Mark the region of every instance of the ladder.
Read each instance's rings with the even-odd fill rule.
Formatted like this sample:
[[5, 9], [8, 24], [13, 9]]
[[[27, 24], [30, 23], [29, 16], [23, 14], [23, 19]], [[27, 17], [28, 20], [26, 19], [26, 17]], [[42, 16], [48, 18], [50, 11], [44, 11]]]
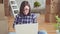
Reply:
[[19, 9], [16, 1], [14, 0], [9, 0], [9, 4], [10, 6], [14, 17], [17, 17], [15, 16], [19, 13]]

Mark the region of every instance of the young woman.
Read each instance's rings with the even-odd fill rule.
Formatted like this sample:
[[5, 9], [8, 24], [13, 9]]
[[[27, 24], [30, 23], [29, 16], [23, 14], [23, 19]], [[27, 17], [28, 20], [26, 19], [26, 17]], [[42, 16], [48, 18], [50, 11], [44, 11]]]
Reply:
[[[31, 13], [31, 9], [29, 4], [28, 1], [23, 1], [20, 7], [20, 11], [18, 15], [16, 16], [13, 26], [14, 28], [14, 25], [21, 24], [26, 24], [29, 23], [27, 24], [33, 23], [37, 23], [36, 16], [34, 13]], [[38, 34], [46, 34], [48, 33], [44, 30], [40, 30], [39, 32], [38, 30]]]
[[36, 19], [36, 15], [33, 13], [31, 13], [31, 8], [28, 2], [29, 1], [24, 1], [21, 3], [20, 10], [20, 11], [18, 15], [16, 16], [13, 26], [14, 28], [14, 25], [19, 24], [26, 24], [29, 23], [27, 24], [33, 23], [37, 23]]

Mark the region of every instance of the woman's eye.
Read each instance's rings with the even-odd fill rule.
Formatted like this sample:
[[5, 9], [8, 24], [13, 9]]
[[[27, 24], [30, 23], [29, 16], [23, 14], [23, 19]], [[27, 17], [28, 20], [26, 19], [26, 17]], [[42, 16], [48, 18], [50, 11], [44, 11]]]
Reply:
[[23, 9], [26, 10], [30, 10], [28, 9]]
[[26, 9], [24, 10], [28, 10], [30, 9]]

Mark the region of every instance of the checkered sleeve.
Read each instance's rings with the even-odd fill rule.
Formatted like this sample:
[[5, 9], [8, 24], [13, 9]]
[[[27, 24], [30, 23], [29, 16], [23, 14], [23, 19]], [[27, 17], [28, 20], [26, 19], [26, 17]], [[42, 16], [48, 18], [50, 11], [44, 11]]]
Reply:
[[37, 23], [37, 18], [36, 20], [37, 16], [35, 14], [33, 17], [33, 23]]

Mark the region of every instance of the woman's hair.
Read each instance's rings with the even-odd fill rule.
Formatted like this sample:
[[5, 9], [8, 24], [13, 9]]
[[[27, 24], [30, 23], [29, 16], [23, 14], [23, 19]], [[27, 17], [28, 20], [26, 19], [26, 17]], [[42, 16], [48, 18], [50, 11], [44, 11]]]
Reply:
[[20, 10], [19, 14], [21, 15], [24, 15], [23, 10], [24, 12], [24, 7], [27, 6], [29, 6], [29, 11], [28, 15], [30, 15], [30, 13], [31, 9], [29, 4], [28, 1], [24, 1], [21, 3]]

